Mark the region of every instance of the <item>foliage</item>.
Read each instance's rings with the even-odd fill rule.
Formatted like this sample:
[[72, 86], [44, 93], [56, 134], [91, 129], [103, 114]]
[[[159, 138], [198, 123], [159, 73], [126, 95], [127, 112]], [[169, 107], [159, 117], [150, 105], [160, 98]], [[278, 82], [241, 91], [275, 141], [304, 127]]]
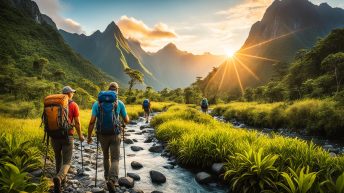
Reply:
[[327, 180], [326, 180], [320, 184], [320, 189], [322, 193], [328, 192], [337, 193], [343, 193], [344, 191], [344, 171], [334, 182], [331, 177], [330, 175]]
[[130, 96], [131, 92], [131, 91], [134, 85], [138, 83], [143, 83], [143, 76], [144, 76], [140, 71], [131, 69], [132, 68], [127, 68], [126, 67], [125, 72], [130, 78], [129, 83], [128, 81], [129, 86], [128, 93]]
[[311, 192], [313, 186], [314, 188], [314, 183], [317, 176], [317, 172], [311, 172], [309, 171], [309, 167], [305, 167], [299, 168], [295, 171], [289, 167], [289, 170], [290, 174], [285, 172], [282, 172], [281, 176], [283, 177], [286, 183], [281, 183], [279, 182], [278, 184], [285, 192], [290, 193], [304, 193]]

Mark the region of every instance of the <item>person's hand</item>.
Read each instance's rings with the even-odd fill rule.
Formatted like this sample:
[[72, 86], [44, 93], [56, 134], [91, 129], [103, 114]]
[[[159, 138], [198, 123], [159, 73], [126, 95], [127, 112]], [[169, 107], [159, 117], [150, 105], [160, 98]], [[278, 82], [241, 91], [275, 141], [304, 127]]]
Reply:
[[83, 135], [82, 133], [79, 137], [79, 139], [82, 143], [85, 139]]
[[88, 136], [87, 143], [90, 144], [92, 143], [92, 137], [90, 136]]

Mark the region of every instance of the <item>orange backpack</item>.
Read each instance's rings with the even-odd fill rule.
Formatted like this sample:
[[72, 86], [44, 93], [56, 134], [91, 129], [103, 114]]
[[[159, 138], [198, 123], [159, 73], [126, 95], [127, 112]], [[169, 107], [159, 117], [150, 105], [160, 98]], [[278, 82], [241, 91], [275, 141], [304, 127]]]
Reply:
[[53, 94], [55, 95], [50, 95], [44, 98], [44, 109], [42, 117], [42, 121], [44, 124], [44, 128], [49, 137], [55, 138], [59, 138], [68, 137], [68, 131], [71, 127], [71, 126], [68, 121], [68, 96], [64, 94]]

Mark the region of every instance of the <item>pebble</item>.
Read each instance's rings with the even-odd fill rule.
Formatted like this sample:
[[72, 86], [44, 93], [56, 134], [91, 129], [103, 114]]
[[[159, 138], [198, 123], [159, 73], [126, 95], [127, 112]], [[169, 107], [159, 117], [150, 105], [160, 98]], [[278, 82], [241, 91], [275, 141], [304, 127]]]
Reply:
[[201, 184], [205, 184], [211, 182], [212, 178], [211, 175], [205, 172], [200, 172], [196, 174], [196, 178], [195, 176], [197, 182]]
[[132, 178], [136, 181], [139, 181], [141, 179], [139, 175], [135, 173], [127, 173], [127, 177], [128, 176]]
[[214, 163], [211, 168], [212, 172], [217, 175], [219, 175], [225, 172], [224, 165], [224, 163]]
[[138, 151], [143, 150], [143, 148], [138, 146], [132, 146], [130, 147], [132, 151]]
[[155, 146], [153, 146], [149, 148], [149, 151], [155, 153], [161, 153], [163, 151], [163, 147], [159, 145]]
[[124, 143], [127, 144], [133, 144], [134, 143], [133, 140], [126, 138], [125, 140], [124, 138]]
[[127, 188], [133, 188], [134, 186], [134, 182], [133, 178], [129, 177], [122, 177], [120, 178], [119, 178], [118, 182], [120, 186], [123, 186]]

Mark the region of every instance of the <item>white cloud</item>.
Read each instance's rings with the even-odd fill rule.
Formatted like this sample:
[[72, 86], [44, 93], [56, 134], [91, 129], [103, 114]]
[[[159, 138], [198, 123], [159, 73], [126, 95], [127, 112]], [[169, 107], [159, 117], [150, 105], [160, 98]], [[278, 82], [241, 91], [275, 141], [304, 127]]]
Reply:
[[51, 17], [56, 24], [58, 28], [74, 33], [84, 33], [84, 32], [81, 25], [77, 22], [70, 18], [65, 18], [61, 16], [61, 10], [65, 7], [57, 0], [34, 0], [37, 4], [38, 5], [41, 12]]

